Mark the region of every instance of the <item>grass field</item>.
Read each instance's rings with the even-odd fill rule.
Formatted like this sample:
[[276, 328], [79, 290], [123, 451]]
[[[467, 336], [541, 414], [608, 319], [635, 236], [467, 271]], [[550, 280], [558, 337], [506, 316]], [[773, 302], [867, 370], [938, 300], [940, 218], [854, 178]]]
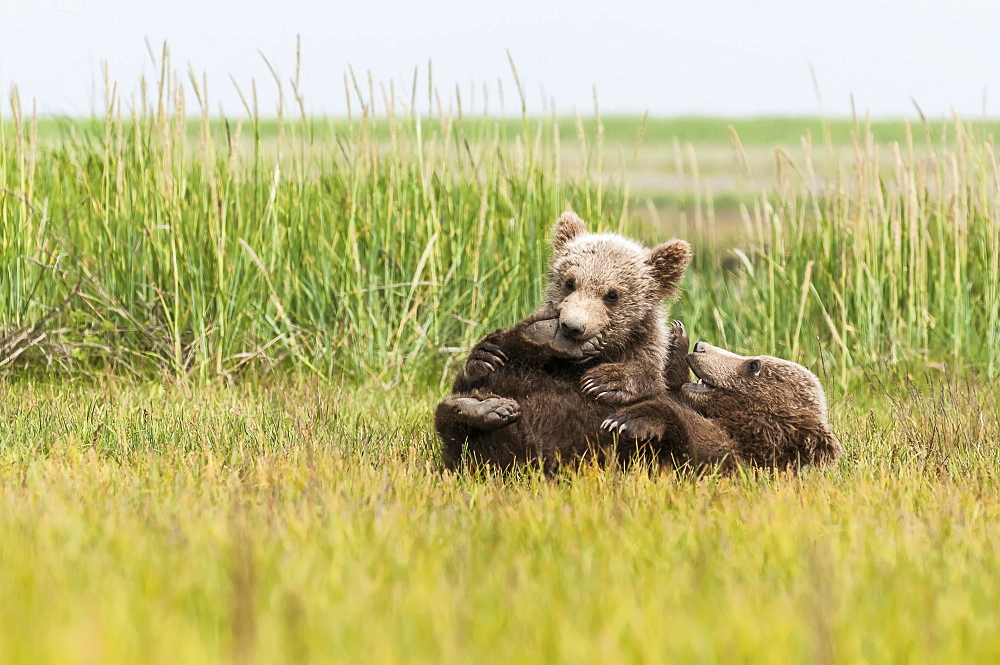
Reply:
[[[230, 118], [192, 120], [172, 80], [132, 106], [112, 100], [107, 117], [89, 121], [33, 119], [15, 99], [0, 121], [0, 598], [0, 663], [219, 662], [996, 662], [1000, 657], [1000, 460], [996, 353], [1000, 340], [1000, 213], [993, 123], [787, 120], [492, 119], [395, 114], [361, 95], [350, 120]], [[521, 319], [540, 297], [550, 223], [570, 207], [594, 225], [654, 241], [681, 235], [694, 243], [697, 258], [672, 313], [696, 336], [741, 352], [774, 353], [811, 366], [829, 389], [832, 423], [847, 452], [835, 466], [794, 476], [749, 472], [726, 478], [594, 469], [549, 481], [531, 472], [513, 478], [463, 477], [441, 472], [429, 416], [469, 344], [486, 331]]]
[[419, 388], [384, 392], [332, 388], [321, 381], [277, 381], [234, 389], [166, 387], [161, 383], [62, 385], [31, 383], [0, 385], [0, 503], [4, 516], [0, 523], [0, 657], [5, 662], [101, 663], [302, 662], [995, 662], [1000, 655], [998, 623], [1000, 486], [996, 391], [939, 387], [898, 398], [868, 395], [836, 400], [832, 418], [848, 452], [838, 466], [797, 476], [760, 474], [700, 479], [592, 469], [553, 482], [532, 474], [510, 479], [477, 479], [441, 473], [427, 415], [438, 393]]

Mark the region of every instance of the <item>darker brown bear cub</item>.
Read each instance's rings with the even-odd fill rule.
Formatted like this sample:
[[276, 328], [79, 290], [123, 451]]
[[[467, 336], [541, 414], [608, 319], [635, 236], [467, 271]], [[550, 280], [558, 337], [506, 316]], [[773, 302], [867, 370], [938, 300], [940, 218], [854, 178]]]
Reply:
[[456, 379], [452, 394], [439, 404], [434, 422], [443, 442], [443, 461], [447, 468], [455, 468], [465, 461], [507, 468], [521, 464], [537, 464], [549, 471], [592, 454], [603, 462], [615, 445], [615, 436], [601, 431], [600, 424], [618, 408], [662, 395], [666, 388], [665, 366], [672, 342], [663, 321], [662, 301], [674, 294], [691, 256], [689, 244], [677, 239], [650, 250], [616, 234], [589, 234], [582, 220], [568, 212], [556, 222], [547, 296], [538, 311], [519, 325], [484, 337], [471, 351], [464, 370]]
[[835, 460], [842, 452], [841, 445], [832, 432], [828, 420], [824, 391], [815, 375], [801, 365], [770, 356], [743, 357], [703, 342], [696, 343], [693, 353], [687, 354], [689, 343], [682, 325], [675, 324], [673, 330], [673, 353], [668, 363], [672, 376], [686, 374], [689, 366], [700, 381], [671, 387], [678, 390], [626, 406], [603, 423], [604, 430], [626, 437], [649, 441], [663, 461], [698, 467], [713, 466], [731, 469], [742, 463], [760, 467], [795, 468], [809, 464], [822, 464]]

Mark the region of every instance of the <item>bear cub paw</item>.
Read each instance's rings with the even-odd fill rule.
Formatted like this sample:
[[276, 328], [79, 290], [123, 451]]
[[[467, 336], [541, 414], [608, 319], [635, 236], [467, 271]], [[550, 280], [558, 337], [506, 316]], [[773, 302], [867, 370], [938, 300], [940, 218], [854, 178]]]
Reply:
[[444, 400], [443, 404], [450, 408], [456, 418], [467, 425], [486, 430], [495, 429], [515, 422], [521, 417], [520, 406], [515, 400], [499, 397], [490, 397], [482, 399], [471, 397], [462, 397], [450, 396]]
[[664, 423], [659, 419], [640, 416], [631, 416], [626, 413], [616, 413], [607, 418], [601, 425], [601, 429], [611, 433], [641, 441], [645, 441], [661, 439], [665, 433]]
[[686, 357], [689, 351], [690, 343], [686, 330], [682, 322], [675, 320], [670, 327], [671, 343], [665, 373], [665, 377], [668, 390], [679, 391], [682, 385], [688, 382], [690, 376], [690, 372]]
[[466, 364], [466, 373], [472, 378], [481, 378], [503, 366], [510, 358], [501, 350], [500, 346], [487, 338], [475, 346], [470, 352]]
[[630, 379], [626, 366], [620, 363], [605, 363], [589, 370], [582, 376], [581, 385], [583, 392], [598, 401], [610, 404], [623, 404], [635, 399], [635, 395], [630, 386]]
[[671, 347], [672, 352], [684, 355], [688, 354], [690, 342], [684, 324], [679, 320], [674, 320], [671, 325], [669, 330], [671, 335], [672, 342]]
[[541, 313], [531, 317], [546, 316], [550, 317], [534, 321], [523, 329], [522, 336], [528, 341], [538, 345], [547, 347], [549, 351], [559, 357], [581, 362], [587, 361], [599, 355], [603, 350], [606, 343], [603, 332], [583, 341], [567, 339], [559, 335], [559, 320], [557, 315]]

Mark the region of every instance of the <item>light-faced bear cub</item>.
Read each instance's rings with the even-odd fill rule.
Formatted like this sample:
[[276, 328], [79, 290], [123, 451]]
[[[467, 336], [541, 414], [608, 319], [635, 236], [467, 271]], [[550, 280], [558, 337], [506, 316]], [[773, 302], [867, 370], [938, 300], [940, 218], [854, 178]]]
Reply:
[[688, 366], [699, 379], [697, 383], [683, 383], [678, 390], [626, 406], [603, 422], [602, 428], [623, 437], [649, 441], [662, 460], [702, 468], [715, 465], [729, 471], [742, 463], [762, 467], [789, 468], [831, 462], [842, 454], [842, 446], [830, 429], [824, 392], [818, 378], [804, 366], [771, 356], [743, 357], [703, 342], [696, 343], [692, 353], [687, 354], [689, 342], [682, 325], [673, 325], [673, 349], [668, 365], [672, 377], [687, 373]]
[[448, 397], [438, 405], [434, 423], [443, 443], [442, 456], [446, 468], [453, 469], [465, 462], [505, 468], [526, 464], [538, 465], [549, 471], [591, 455], [605, 462], [618, 437], [601, 431], [601, 424], [619, 408], [661, 395], [666, 389], [665, 367], [672, 341], [663, 321], [663, 301], [674, 295], [692, 253], [687, 241], [674, 240], [650, 249], [616, 234], [592, 234], [574, 213], [564, 213], [556, 223], [553, 234], [554, 255], [549, 270], [549, 283], [545, 299], [537, 312], [519, 325], [487, 335], [474, 346]]

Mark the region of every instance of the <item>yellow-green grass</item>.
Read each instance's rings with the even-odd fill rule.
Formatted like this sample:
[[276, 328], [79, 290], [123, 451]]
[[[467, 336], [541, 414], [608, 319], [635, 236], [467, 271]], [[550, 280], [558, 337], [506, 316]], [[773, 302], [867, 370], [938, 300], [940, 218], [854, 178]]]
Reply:
[[0, 383], [0, 660], [5, 663], [422, 662], [927, 662], [996, 662], [1000, 655], [1000, 538], [1000, 460], [996, 389], [954, 386], [886, 396], [876, 383], [850, 397], [834, 394], [832, 420], [847, 453], [835, 466], [795, 476], [747, 473], [724, 479], [590, 469], [550, 481], [530, 473], [507, 479], [457, 476], [441, 471], [428, 416], [437, 392], [402, 388], [386, 392], [335, 388], [313, 379], [286, 379], [232, 388], [103, 381], [57, 387], [33, 382]]

